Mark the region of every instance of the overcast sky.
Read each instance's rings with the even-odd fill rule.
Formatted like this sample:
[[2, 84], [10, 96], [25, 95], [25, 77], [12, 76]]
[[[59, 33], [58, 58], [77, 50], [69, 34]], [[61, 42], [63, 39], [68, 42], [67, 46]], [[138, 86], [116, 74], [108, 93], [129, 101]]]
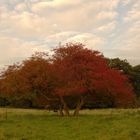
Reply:
[[101, 51], [106, 57], [119, 57], [122, 59], [126, 59], [133, 65], [140, 64], [140, 0], [0, 0], [0, 67], [20, 61], [28, 57], [35, 51], [44, 51], [49, 50], [58, 45], [59, 42], [63, 43], [73, 41], [79, 41], [85, 44], [90, 48]]

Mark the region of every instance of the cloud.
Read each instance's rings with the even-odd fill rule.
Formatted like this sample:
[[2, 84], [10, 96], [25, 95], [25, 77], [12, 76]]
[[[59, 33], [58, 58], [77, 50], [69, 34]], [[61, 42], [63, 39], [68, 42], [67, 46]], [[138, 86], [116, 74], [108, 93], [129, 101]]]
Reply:
[[130, 4], [131, 0], [124, 0], [126, 1], [121, 1], [121, 3], [125, 6], [129, 4]]
[[140, 11], [138, 10], [131, 10], [131, 12], [130, 10], [124, 20], [127, 22], [134, 20], [139, 20], [140, 15]]
[[5, 65], [13, 64], [12, 63], [20, 61], [26, 58], [31, 56], [35, 51], [46, 51], [46, 49], [42, 46], [38, 46], [37, 47], [36, 42], [26, 42], [22, 40], [16, 39], [18, 38], [14, 38], [8, 37], [0, 36], [0, 60], [1, 68], [3, 63], [3, 67]]
[[51, 32], [52, 29], [48, 29], [53, 27], [52, 26], [52, 25], [48, 23], [46, 19], [42, 17], [40, 17], [37, 15], [27, 12], [23, 12], [19, 14], [18, 14], [15, 12], [10, 12], [12, 13], [8, 12], [10, 13], [5, 13], [1, 15], [1, 22], [0, 26], [1, 30], [7, 31], [4, 29], [9, 29], [9, 33], [11, 32], [13, 34], [17, 36], [24, 37], [37, 37]]
[[81, 42], [85, 44], [90, 48], [95, 49], [101, 51], [108, 57], [123, 57], [128, 58], [130, 62], [137, 63], [140, 59], [138, 53], [140, 41], [139, 42], [140, 34], [140, 2], [137, 0], [132, 1], [128, 0], [123, 1], [121, 0], [77, 0], [76, 1], [70, 0], [29, 0], [1, 0], [0, 3], [0, 66], [12, 62], [20, 60], [32, 54], [36, 50], [49, 50], [53, 47], [57, 46], [59, 42], [64, 43], [72, 41], [73, 42]]
[[93, 0], [87, 0], [67, 1], [61, 0], [63, 1], [56, 0], [52, 0], [54, 1], [44, 1], [40, 2], [32, 3], [32, 11], [37, 14], [46, 18], [49, 19], [51, 24], [55, 24], [54, 23], [58, 25], [59, 30], [64, 31], [70, 30], [83, 31], [87, 32], [87, 30], [90, 30], [90, 32], [92, 27], [94, 31], [96, 27], [101, 24], [101, 21], [104, 25], [104, 22], [112, 22], [112, 20], [114, 20], [117, 15], [116, 8], [118, 4], [119, 0], [112, 1], [110, 0], [103, 0], [102, 2], [97, 0], [91, 1]]
[[72, 6], [76, 4], [79, 4], [80, 2], [80, 0], [74, 1], [59, 0], [53, 0], [51, 1], [35, 1], [37, 2], [32, 1], [32, 10], [35, 12], [41, 12], [41, 10], [47, 10], [47, 8], [60, 8], [68, 6]]
[[50, 36], [47, 36], [45, 40], [49, 43], [47, 44], [54, 44], [55, 45], [61, 42], [62, 43], [66, 42], [67, 39], [72, 37], [73, 36], [74, 36], [79, 33], [75, 31], [64, 31], [66, 32], [61, 32], [49, 35]]
[[98, 27], [97, 30], [101, 32], [109, 32], [115, 29], [116, 27], [116, 23], [117, 22], [113, 21], [109, 23]]
[[[114, 50], [112, 50], [114, 57], [118, 57], [117, 56], [121, 58], [126, 59], [134, 65], [135, 64], [140, 64], [140, 54], [139, 56], [140, 48], [140, 14], [140, 2], [138, 1], [136, 2], [134, 2], [126, 13], [124, 17], [123, 17], [121, 30], [118, 33], [115, 37], [115, 39], [112, 44]], [[129, 1], [130, 2], [126, 4], [128, 4], [131, 2]]]
[[16, 11], [20, 12], [28, 10], [28, 5], [25, 3], [20, 3], [16, 5], [15, 8]]
[[129, 22], [137, 20], [140, 20], [139, 16], [140, 18], [140, 1], [136, 1], [138, 2], [132, 3], [132, 7], [131, 8], [127, 13], [126, 17], [124, 19], [125, 22]]
[[89, 33], [81, 33], [79, 34], [78, 34], [74, 36], [67, 39], [66, 42], [80, 42], [86, 45], [88, 48], [93, 49], [98, 49], [102, 46], [100, 45], [103, 45], [104, 41], [104, 39], [93, 34]]
[[[88, 32], [92, 30], [94, 31], [101, 23], [101, 21], [103, 25], [106, 21], [108, 25], [117, 15], [117, 13], [115, 9], [118, 3], [118, 0], [112, 1], [108, 1], [104, 0], [104, 2], [100, 2], [96, 0], [94, 1], [88, 0], [85, 5], [85, 0], [69, 1], [61, 0], [45, 1], [39, 0], [41, 1], [37, 1], [29, 0], [31, 1], [26, 1], [18, 3], [17, 2], [15, 6], [13, 6], [12, 11], [7, 8], [7, 12], [2, 10], [1, 21], [1, 29], [8, 28], [9, 28], [9, 31], [22, 37], [37, 37], [49, 35], [55, 33], [62, 32], [70, 30], [72, 30], [84, 32]], [[99, 11], [100, 7], [102, 9]]]
[[80, 42], [86, 45], [86, 47], [90, 48], [91, 49], [100, 49], [103, 44], [104, 44], [105, 40], [101, 37], [99, 37], [95, 35], [92, 33], [85, 33], [72, 31], [68, 31], [66, 32], [62, 32], [54, 34], [53, 34], [49, 36], [45, 39], [48, 45], [49, 44], [54, 44], [54, 46], [60, 44], [58, 43], [64, 44], [70, 42]]
[[96, 16], [96, 19], [99, 20], [109, 19], [113, 19], [117, 16], [117, 12], [115, 11], [101, 11], [103, 12], [99, 12]]

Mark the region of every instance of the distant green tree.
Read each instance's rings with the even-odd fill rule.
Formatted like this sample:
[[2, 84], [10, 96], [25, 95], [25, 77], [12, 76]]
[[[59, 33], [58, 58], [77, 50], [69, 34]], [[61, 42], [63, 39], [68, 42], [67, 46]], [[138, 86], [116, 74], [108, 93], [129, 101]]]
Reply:
[[118, 58], [114, 58], [112, 59], [108, 59], [109, 66], [112, 68], [114, 68], [121, 71], [125, 74], [129, 75], [130, 74], [132, 70], [132, 67], [125, 58], [125, 60], [122, 60]]
[[131, 81], [134, 88], [134, 90], [137, 96], [140, 97], [140, 65], [136, 65], [138, 66], [134, 66], [131, 73]]
[[122, 60], [118, 58], [113, 58], [115, 59], [107, 59], [108, 61], [108, 63], [111, 68], [117, 69], [121, 71], [128, 76], [129, 80], [131, 83], [134, 89], [135, 94], [139, 97], [140, 97], [140, 65], [135, 66], [131, 66], [128, 62], [127, 60]]

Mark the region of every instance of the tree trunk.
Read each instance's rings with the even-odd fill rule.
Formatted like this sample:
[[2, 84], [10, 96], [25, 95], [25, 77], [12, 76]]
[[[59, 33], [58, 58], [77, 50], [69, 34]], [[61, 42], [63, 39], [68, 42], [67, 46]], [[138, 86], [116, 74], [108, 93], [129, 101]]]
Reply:
[[59, 107], [60, 115], [60, 116], [64, 116], [63, 110], [63, 106], [64, 105], [60, 104], [60, 109]]
[[60, 95], [60, 100], [62, 104], [66, 115], [69, 116], [70, 116], [69, 109], [65, 101], [64, 102], [64, 98], [61, 96]]
[[77, 105], [73, 115], [75, 116], [79, 115], [79, 112], [81, 108], [84, 103], [84, 98], [81, 96], [79, 101]]

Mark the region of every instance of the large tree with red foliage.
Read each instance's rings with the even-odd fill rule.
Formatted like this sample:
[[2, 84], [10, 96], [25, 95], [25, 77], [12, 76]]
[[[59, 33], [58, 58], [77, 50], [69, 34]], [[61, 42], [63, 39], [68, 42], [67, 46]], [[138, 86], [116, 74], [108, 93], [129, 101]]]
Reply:
[[128, 82], [128, 80], [126, 76], [122, 75], [119, 71], [109, 68], [107, 64], [106, 60], [102, 54], [100, 52], [87, 49], [83, 45], [79, 43], [75, 44], [70, 43], [56, 49], [54, 51], [53, 59], [54, 73], [56, 77], [55, 92], [55, 94], [59, 95], [59, 96], [66, 112], [68, 116], [69, 114], [67, 103], [64, 99], [67, 97], [74, 96], [79, 97], [74, 114], [74, 115], [78, 115], [80, 109], [84, 103], [86, 99], [87, 96], [91, 96], [98, 92], [98, 94], [102, 93], [103, 91], [107, 95], [109, 94], [111, 96], [114, 103], [115, 104], [119, 106], [120, 105], [132, 103], [134, 99], [134, 97], [131, 85]]

